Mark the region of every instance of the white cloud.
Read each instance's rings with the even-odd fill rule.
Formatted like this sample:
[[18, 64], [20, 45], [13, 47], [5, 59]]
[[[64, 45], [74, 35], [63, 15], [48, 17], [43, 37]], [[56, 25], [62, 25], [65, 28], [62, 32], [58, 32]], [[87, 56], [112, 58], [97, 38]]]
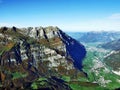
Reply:
[[61, 25], [61, 28], [62, 26], [64, 30], [69, 30], [73, 31], [71, 30], [82, 31], [99, 31], [103, 30], [108, 31], [114, 31], [112, 30], [116, 31], [120, 31], [120, 14], [113, 14], [113, 16], [112, 14], [110, 18], [109, 16], [107, 17], [95, 20], [94, 19], [90, 21], [84, 21], [80, 22], [82, 21], [76, 22], [71, 22], [71, 24], [67, 25], [68, 24], [64, 25]]
[[116, 14], [113, 14], [107, 18], [111, 19], [120, 19], [120, 13], [114, 13]]
[[29, 24], [31, 23], [27, 23], [27, 24], [23, 22], [23, 23], [18, 22], [21, 24], [15, 23], [0, 23], [0, 27], [2, 26], [13, 27], [11, 26], [21, 27], [34, 26], [32, 27], [37, 26], [41, 26], [39, 25], [44, 26], [48, 26], [50, 25], [57, 26], [63, 30], [66, 31], [74, 31], [72, 32], [77, 31], [98, 31], [102, 30], [109, 31], [115, 30], [116, 31], [120, 31], [120, 13], [116, 14], [113, 14], [107, 17], [102, 18], [95, 20], [94, 19], [90, 21], [91, 20], [85, 21], [81, 21], [80, 19], [76, 21], [66, 22], [63, 23], [62, 21], [58, 22], [46, 22], [48, 23], [44, 22], [36, 22], [33, 24], [34, 23]]

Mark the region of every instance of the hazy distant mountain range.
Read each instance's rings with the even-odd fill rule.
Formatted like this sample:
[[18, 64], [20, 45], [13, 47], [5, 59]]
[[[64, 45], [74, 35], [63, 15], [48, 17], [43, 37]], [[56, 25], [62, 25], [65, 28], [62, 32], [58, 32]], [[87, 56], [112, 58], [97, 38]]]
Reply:
[[103, 47], [102, 48], [113, 50], [120, 50], [120, 39], [116, 40], [114, 40], [110, 42], [108, 42], [99, 46]]
[[73, 37], [82, 42], [88, 43], [97, 42], [109, 42], [120, 38], [120, 32], [116, 32], [112, 31], [114, 32], [108, 31], [97, 31], [99, 32], [95, 31], [90, 31], [92, 32], [84, 32], [72, 33], [68, 33], [69, 35]]

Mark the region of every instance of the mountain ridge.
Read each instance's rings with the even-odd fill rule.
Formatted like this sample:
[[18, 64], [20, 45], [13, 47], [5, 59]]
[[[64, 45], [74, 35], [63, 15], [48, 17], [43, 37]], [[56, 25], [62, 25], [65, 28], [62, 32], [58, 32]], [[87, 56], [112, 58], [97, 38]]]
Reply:
[[[0, 40], [1, 38], [0, 45], [0, 66], [1, 76], [5, 76], [6, 78], [1, 77], [1, 79], [3, 87], [10, 87], [11, 82], [14, 88], [19, 86], [19, 88], [24, 87], [26, 87], [21, 84], [20, 83], [19, 78], [20, 77], [14, 77], [14, 74], [20, 73], [22, 74], [20, 74], [23, 79], [23, 82], [30, 82], [35, 80], [36, 78], [41, 77], [46, 77], [47, 79], [48, 80], [44, 82], [47, 84], [52, 88], [56, 85], [60, 88], [58, 85], [53, 83], [55, 80], [55, 82], [59, 83], [59, 79], [61, 75], [69, 75], [75, 77], [76, 68], [74, 66], [78, 64], [74, 62], [81, 62], [79, 64], [81, 67], [81, 68], [79, 68], [81, 74], [85, 77], [85, 73], [82, 71], [82, 59], [85, 57], [86, 52], [84, 46], [80, 44], [76, 44], [79, 46], [84, 49], [85, 53], [82, 57], [81, 59], [75, 58], [73, 58], [77, 56], [74, 54], [76, 56], [71, 56], [71, 51], [70, 47], [72, 46], [74, 50], [74, 45], [77, 41], [74, 39], [73, 39], [67, 35], [57, 27], [53, 27], [51, 26], [49, 27], [44, 27], [46, 28], [40, 27], [33, 28], [31, 27], [21, 30], [20, 28], [12, 27], [13, 28], [3, 27], [0, 29]], [[66, 90], [65, 88], [68, 88], [68, 90], [71, 88], [63, 82], [62, 84], [61, 82], [61, 89]], [[12, 78], [17, 78], [18, 81], [12, 80]], [[50, 84], [49, 80], [54, 80]], [[43, 88], [47, 87], [46, 84]], [[53, 79], [52, 76], [56, 76]], [[69, 45], [69, 48], [66, 48], [66, 46], [68, 47]], [[38, 87], [41, 88], [42, 88], [42, 86]], [[80, 50], [82, 49], [78, 49], [78, 51]], [[8, 84], [4, 83], [7, 82]], [[71, 41], [68, 40], [71, 39]], [[56, 77], [57, 74], [58, 77]], [[75, 43], [72, 42], [74, 41]], [[18, 83], [19, 83], [19, 84], [15, 84]]]
[[120, 32], [113, 32], [115, 31], [110, 32], [106, 31], [102, 31], [98, 32], [94, 31], [95, 32], [87, 32], [82, 35], [78, 40], [82, 42], [88, 43], [101, 42], [105, 42], [103, 43], [108, 42], [109, 42], [120, 38]]

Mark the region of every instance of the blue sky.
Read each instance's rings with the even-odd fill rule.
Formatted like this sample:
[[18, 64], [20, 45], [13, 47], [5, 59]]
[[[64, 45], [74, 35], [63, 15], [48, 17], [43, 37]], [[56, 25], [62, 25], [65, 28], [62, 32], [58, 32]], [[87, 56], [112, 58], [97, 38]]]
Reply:
[[19, 27], [38, 26], [57, 26], [63, 30], [66, 31], [88, 31], [108, 30], [120, 30], [120, 0], [0, 0], [0, 26], [14, 26], [12, 25]]

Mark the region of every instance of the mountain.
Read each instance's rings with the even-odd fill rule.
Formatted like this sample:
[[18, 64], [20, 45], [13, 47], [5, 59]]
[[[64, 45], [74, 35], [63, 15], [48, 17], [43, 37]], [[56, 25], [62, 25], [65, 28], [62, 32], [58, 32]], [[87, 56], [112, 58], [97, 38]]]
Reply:
[[108, 56], [104, 58], [105, 63], [115, 71], [120, 71], [120, 51], [113, 51], [108, 55], [106, 55]]
[[119, 40], [115, 40], [104, 44], [98, 45], [101, 47], [106, 49], [115, 50], [120, 50], [120, 39], [117, 39]]
[[98, 32], [94, 31], [93, 32], [89, 32], [85, 33], [82, 37], [79, 38], [79, 41], [87, 43], [100, 42], [109, 42], [120, 38], [120, 32], [112, 32], [102, 31]]
[[79, 38], [80, 38], [87, 32], [64, 32], [73, 38], [77, 40], [79, 40]]
[[[78, 36], [83, 37], [86, 32], [81, 34], [75, 35], [78, 37], [74, 37], [75, 33], [71, 34], [67, 34], [57, 27], [49, 26], [47, 27], [33, 27], [23, 28], [11, 27], [13, 28], [5, 27], [1, 27], [0, 30], [0, 90], [22, 90], [20, 89], [27, 90], [61, 90], [89, 90], [87, 89], [94, 90], [113, 90], [118, 89], [120, 88], [120, 84], [119, 69], [119, 51], [112, 51], [102, 48], [97, 47], [96, 43], [92, 42], [92, 44], [90, 43], [85, 43], [81, 42], [85, 45], [83, 45], [76, 40], [74, 40], [80, 37]], [[73, 36], [74, 38], [71, 37]]]
[[120, 71], [119, 67], [120, 69], [120, 39], [117, 39], [119, 40], [115, 40], [104, 44], [99, 45], [99, 47], [103, 47], [102, 48], [111, 50], [111, 52], [107, 55], [105, 56], [104, 61], [106, 64], [107, 65], [113, 70], [113, 72], [119, 75], [120, 75], [118, 72]]
[[1, 84], [0, 85], [0, 89], [9, 89], [7, 90], [16, 89], [47, 89], [51, 90], [55, 89], [62, 90], [69, 90], [72, 88], [67, 84], [66, 83], [67, 81], [65, 76], [69, 76], [73, 78], [73, 79], [77, 77], [75, 76], [86, 77], [86, 73], [82, 71], [82, 62], [86, 55], [86, 50], [84, 46], [77, 41], [66, 34], [61, 30], [58, 27], [54, 27], [51, 26], [47, 27], [38, 27], [18, 28], [14, 27], [10, 28], [6, 27], [1, 27], [0, 30], [0, 80]]

